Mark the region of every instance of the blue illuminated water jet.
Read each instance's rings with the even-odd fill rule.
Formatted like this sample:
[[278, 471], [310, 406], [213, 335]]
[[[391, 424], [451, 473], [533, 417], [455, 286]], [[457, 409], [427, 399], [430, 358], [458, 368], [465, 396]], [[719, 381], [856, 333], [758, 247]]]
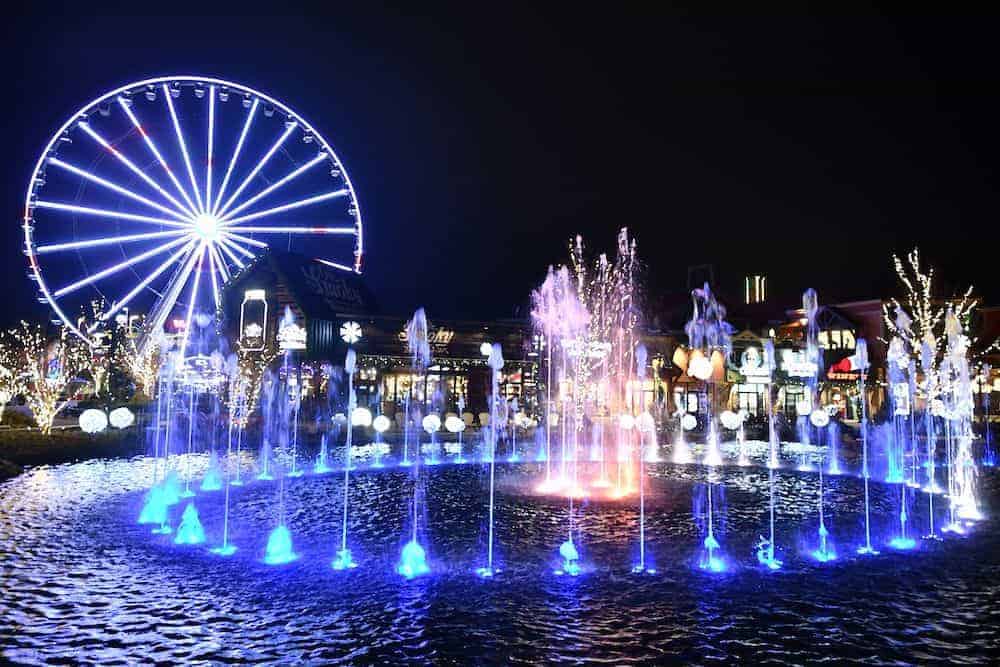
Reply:
[[406, 578], [410, 579], [424, 575], [431, 572], [426, 560], [426, 553], [422, 546], [415, 540], [411, 540], [405, 544], [401, 552], [400, 561], [397, 566], [397, 572]]
[[820, 547], [811, 552], [811, 556], [817, 561], [823, 563], [829, 562], [835, 560], [837, 556], [835, 550], [829, 542], [829, 532], [825, 525], [821, 522], [818, 532], [820, 540]]
[[916, 542], [913, 538], [903, 537], [897, 537], [890, 540], [889, 545], [893, 548], [899, 550], [909, 550], [915, 548]]
[[721, 549], [720, 545], [713, 534], [709, 534], [704, 541], [705, 550], [699, 563], [700, 568], [707, 571], [717, 573], [724, 572], [727, 568], [725, 559], [715, 553]]
[[205, 534], [196, 508], [193, 502], [189, 502], [183, 513], [180, 525], [178, 527], [174, 542], [179, 545], [191, 545], [202, 544], [205, 540]]
[[284, 524], [280, 524], [270, 533], [267, 544], [265, 553], [264, 562], [270, 565], [280, 565], [289, 563], [297, 559], [299, 555], [294, 552], [290, 531]]
[[777, 559], [776, 560], [774, 546], [772, 542], [760, 535], [756, 548], [756, 554], [758, 562], [771, 570], [777, 570], [781, 568], [784, 563]]
[[318, 455], [317, 460], [314, 466], [314, 472], [317, 474], [321, 474], [329, 472], [332, 470], [328, 464], [328, 436], [326, 432], [321, 435], [321, 442], [320, 451]]
[[219, 462], [218, 455], [213, 451], [210, 455], [210, 459], [209, 466], [202, 480], [200, 487], [200, 491], [217, 491], [222, 489], [222, 473]]
[[343, 570], [352, 569], [357, 567], [357, 563], [354, 561], [350, 550], [345, 548], [345, 549], [338, 550], [337, 555], [331, 565], [336, 570]]
[[572, 540], [566, 540], [560, 546], [558, 551], [562, 562], [561, 569], [556, 569], [555, 574], [560, 575], [566, 574], [572, 576], [580, 575], [581, 569], [579, 562], [580, 558], [578, 550]]
[[163, 486], [158, 485], [153, 487], [147, 492], [145, 501], [138, 519], [138, 524], [157, 524], [161, 525], [166, 523], [168, 512], [168, 506], [166, 502], [166, 491]]

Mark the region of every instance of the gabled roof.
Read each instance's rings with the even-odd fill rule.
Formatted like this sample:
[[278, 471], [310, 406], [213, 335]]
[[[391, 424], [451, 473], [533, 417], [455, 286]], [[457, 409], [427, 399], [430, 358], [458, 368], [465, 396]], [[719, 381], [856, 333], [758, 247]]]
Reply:
[[299, 254], [268, 250], [264, 255], [243, 270], [226, 288], [239, 294], [240, 290], [258, 287], [274, 287], [275, 283], [286, 290], [307, 319], [334, 320], [345, 314], [358, 315], [376, 315], [379, 311], [375, 297], [359, 275], [328, 266], [317, 260]]

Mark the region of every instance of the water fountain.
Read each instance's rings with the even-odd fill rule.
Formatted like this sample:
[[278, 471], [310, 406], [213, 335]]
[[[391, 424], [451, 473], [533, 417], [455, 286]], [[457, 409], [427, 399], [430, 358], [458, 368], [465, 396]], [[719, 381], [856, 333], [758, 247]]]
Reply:
[[501, 398], [499, 394], [499, 380], [504, 361], [500, 344], [493, 343], [487, 363], [491, 370], [491, 392], [490, 396], [491, 410], [489, 437], [489, 476], [488, 521], [487, 561], [485, 566], [477, 569], [477, 573], [483, 577], [493, 577], [498, 571], [494, 564], [494, 513], [495, 491], [495, 475], [497, 440], [498, 426]]
[[344, 369], [348, 378], [348, 407], [347, 411], [348, 419], [347, 423], [344, 472], [344, 485], [341, 545], [332, 564], [334, 570], [343, 570], [358, 567], [348, 546], [348, 519], [352, 441], [356, 403], [356, 398], [353, 383], [353, 379], [357, 370], [356, 361], [356, 352], [352, 349], [348, 349], [345, 360]]
[[[422, 496], [421, 457], [418, 444], [412, 472], [412, 482], [409, 540], [403, 545], [397, 570], [405, 578], [410, 579], [429, 573], [430, 569], [427, 562], [426, 551], [420, 543], [421, 529], [420, 523]], [[406, 329], [406, 340], [412, 363], [412, 371], [415, 376], [421, 377], [430, 363], [431, 355], [427, 332], [426, 314], [422, 308], [415, 312]], [[409, 399], [406, 403], [407, 422], [409, 415]], [[404, 425], [404, 433], [408, 433], [408, 428]]]
[[[716, 379], [711, 357], [718, 355], [723, 359], [728, 357], [731, 328], [725, 320], [725, 308], [717, 302], [707, 283], [703, 287], [692, 291], [693, 315], [685, 327], [693, 353], [687, 369], [691, 376], [713, 387]], [[713, 468], [722, 464], [712, 407], [710, 403], [707, 415], [708, 431], [704, 462], [708, 469], [706, 479], [707, 533], [703, 543], [704, 551], [699, 564], [705, 570], [719, 572], [725, 569], [725, 560], [721, 553], [721, 546], [715, 535], [715, 522], [713, 500], [715, 481]]]
[[864, 522], [865, 544], [857, 549], [857, 553], [864, 555], [875, 555], [879, 553], [873, 548], [871, 539], [870, 502], [870, 487], [869, 446], [868, 402], [866, 384], [867, 371], [870, 365], [867, 348], [867, 341], [860, 337], [856, 341], [856, 349], [851, 366], [859, 372], [859, 400], [862, 417], [860, 426], [862, 441], [862, 468], [861, 475], [863, 479], [864, 493]]

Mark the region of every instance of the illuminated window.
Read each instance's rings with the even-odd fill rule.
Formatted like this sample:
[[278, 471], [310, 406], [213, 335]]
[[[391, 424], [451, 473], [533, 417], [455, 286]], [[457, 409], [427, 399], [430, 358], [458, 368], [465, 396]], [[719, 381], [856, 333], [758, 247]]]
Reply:
[[745, 277], [745, 303], [749, 304], [762, 303], [766, 300], [766, 277], [762, 275], [750, 275]]
[[844, 330], [840, 333], [842, 334], [842, 339], [843, 349], [852, 350], [856, 348], [856, 342], [854, 332], [849, 330]]

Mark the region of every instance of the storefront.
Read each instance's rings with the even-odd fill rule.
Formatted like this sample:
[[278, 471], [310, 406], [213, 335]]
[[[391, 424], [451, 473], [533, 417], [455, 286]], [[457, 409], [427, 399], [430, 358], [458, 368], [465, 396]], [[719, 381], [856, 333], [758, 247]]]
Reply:
[[224, 325], [231, 337], [247, 348], [290, 354], [303, 369], [306, 390], [345, 392], [335, 370], [342, 365], [348, 348], [354, 349], [358, 357], [355, 387], [358, 404], [391, 416], [408, 404], [442, 412], [460, 412], [459, 405], [473, 414], [486, 410], [492, 380], [486, 360], [493, 343], [500, 344], [505, 361], [500, 380], [500, 393], [507, 401], [517, 397], [520, 409], [534, 415], [538, 408], [538, 345], [527, 322], [510, 320], [490, 322], [443, 320], [428, 316], [426, 336], [432, 359], [426, 368], [416, 373], [408, 344], [410, 318], [380, 314], [376, 301], [359, 276], [334, 269], [303, 256], [270, 251], [230, 282], [224, 297]]

